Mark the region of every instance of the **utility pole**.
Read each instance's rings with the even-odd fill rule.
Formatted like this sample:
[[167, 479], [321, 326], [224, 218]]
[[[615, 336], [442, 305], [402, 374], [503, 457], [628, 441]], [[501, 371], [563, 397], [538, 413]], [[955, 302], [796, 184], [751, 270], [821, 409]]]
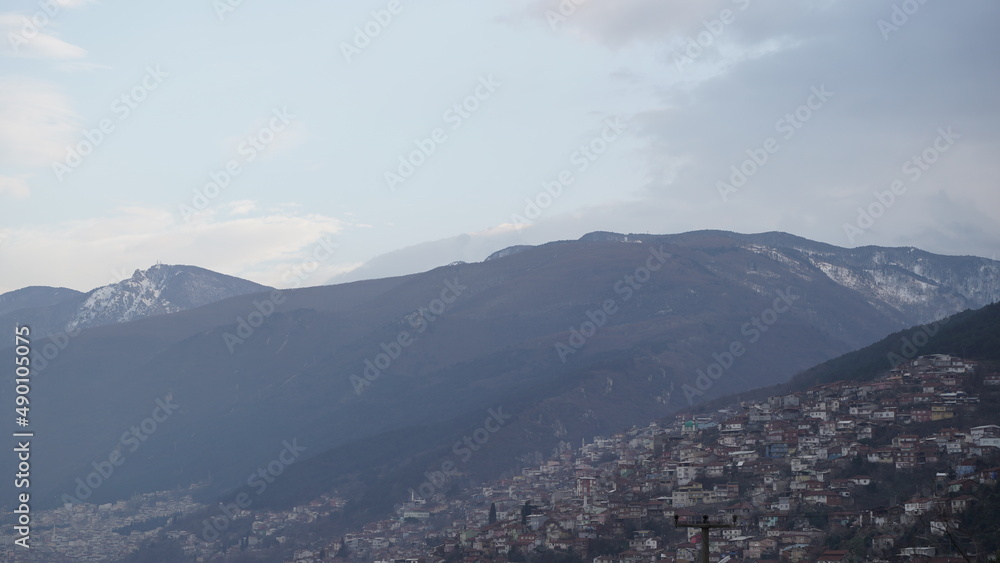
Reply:
[[735, 528], [739, 516], [733, 515], [732, 520], [732, 524], [720, 523], [709, 523], [709, 515], [702, 515], [702, 522], [689, 522], [681, 523], [679, 515], [675, 513], [674, 518], [674, 526], [680, 528], [700, 528], [702, 531], [702, 563], [709, 563], [709, 530], [720, 528]]

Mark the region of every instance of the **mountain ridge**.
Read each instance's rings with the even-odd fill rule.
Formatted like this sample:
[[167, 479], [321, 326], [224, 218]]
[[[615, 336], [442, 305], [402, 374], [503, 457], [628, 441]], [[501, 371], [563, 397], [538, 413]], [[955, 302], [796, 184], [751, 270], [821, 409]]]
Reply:
[[[721, 384], [710, 384], [696, 400], [785, 381], [803, 369], [867, 344], [920, 318], [954, 310], [996, 295], [995, 264], [929, 256], [921, 282], [905, 257], [885, 254], [902, 265], [894, 274], [910, 283], [925, 283], [928, 290], [914, 293], [923, 311], [900, 310], [871, 290], [885, 277], [852, 285], [836, 282], [801, 252], [713, 233], [674, 236], [636, 235], [636, 242], [556, 241], [484, 262], [443, 266], [418, 274], [353, 283], [241, 295], [180, 312], [81, 330], [50, 364], [33, 389], [39, 430], [50, 442], [50, 450], [38, 453], [39, 503], [56, 502], [116, 446], [123, 430], [150, 416], [156, 400], [170, 396], [179, 408], [87, 502], [104, 502], [135, 493], [206, 481], [206, 496], [236, 488], [250, 470], [271, 459], [275, 445], [297, 437], [311, 459], [401, 433], [418, 437], [365, 459], [368, 465], [390, 467], [408, 457], [433, 460], [482, 413], [499, 406], [516, 415], [462, 470], [471, 474], [547, 451], [559, 442], [608, 431], [689, 407], [683, 386], [697, 385], [699, 374], [719, 369]], [[352, 478], [349, 466], [332, 458], [317, 484]], [[990, 266], [963, 287], [946, 285], [958, 269], [975, 273], [982, 264]], [[847, 257], [822, 258], [854, 273]], [[745, 349], [738, 358], [724, 359], [736, 342]], [[240, 335], [242, 343], [227, 348], [226, 335]], [[777, 300], [782, 293], [795, 296], [787, 309]], [[948, 302], [948, 289], [964, 301]], [[575, 350], [560, 356], [559, 344]], [[0, 401], [11, 391], [0, 387]]]
[[127, 322], [145, 317], [172, 313], [193, 308], [231, 297], [274, 289], [256, 283], [194, 266], [157, 264], [145, 270], [136, 269], [133, 275], [129, 278], [84, 292], [63, 288], [36, 286], [17, 290], [0, 295], [0, 326], [12, 327], [28, 318], [34, 321], [32, 328], [37, 336], [47, 336], [62, 333], [76, 333], [81, 329]]

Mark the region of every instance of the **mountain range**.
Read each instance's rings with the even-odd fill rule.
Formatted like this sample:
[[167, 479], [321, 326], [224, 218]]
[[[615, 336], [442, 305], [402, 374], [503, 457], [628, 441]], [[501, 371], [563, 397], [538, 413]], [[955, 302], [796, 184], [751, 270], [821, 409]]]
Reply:
[[[985, 258], [942, 256], [911, 248], [840, 248], [781, 233], [746, 235], [716, 230], [670, 235], [591, 233], [578, 240], [508, 248], [479, 263], [458, 263], [407, 276], [293, 290], [276, 290], [186, 267], [161, 266], [137, 275], [119, 290], [84, 294], [53, 288], [29, 288], [0, 296], [3, 321], [47, 328], [88, 327], [64, 338], [32, 385], [32, 426], [46, 444], [34, 454], [39, 507], [61, 502], [112, 455], [123, 462], [81, 501], [104, 502], [140, 492], [204, 483], [206, 498], [247, 486], [249, 477], [293, 442], [303, 448], [302, 455], [257, 503], [303, 501], [332, 486], [353, 491], [372, 506], [391, 505], [448, 461], [461, 476], [495, 474], [546, 454], [560, 443], [629, 427], [725, 394], [784, 382], [804, 369], [866, 345], [895, 331], [1000, 300], [1000, 263]], [[162, 418], [138, 439], [132, 430], [154, 417]], [[191, 279], [168, 288], [155, 280]], [[3, 387], [0, 400], [9, 401], [12, 390]], [[49, 342], [38, 339], [35, 353]]]
[[192, 266], [176, 266], [157, 264], [146, 270], [136, 270], [130, 278], [94, 289], [86, 293], [66, 288], [34, 286], [0, 294], [0, 326], [6, 331], [25, 319], [30, 319], [35, 336], [49, 336], [61, 333], [74, 333], [85, 328], [123, 323], [151, 316], [171, 313], [193, 308], [234, 296], [265, 291], [271, 288], [253, 282]]

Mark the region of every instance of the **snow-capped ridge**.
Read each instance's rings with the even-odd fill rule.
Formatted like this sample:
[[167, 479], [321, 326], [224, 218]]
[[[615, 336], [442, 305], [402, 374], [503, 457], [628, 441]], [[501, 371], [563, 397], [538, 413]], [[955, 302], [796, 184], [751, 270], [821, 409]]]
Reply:
[[91, 290], [66, 325], [66, 331], [82, 328], [127, 322], [156, 315], [173, 313], [203, 305], [226, 298], [271, 289], [256, 283], [190, 266], [176, 266], [157, 264], [146, 270], [136, 269], [131, 278]]

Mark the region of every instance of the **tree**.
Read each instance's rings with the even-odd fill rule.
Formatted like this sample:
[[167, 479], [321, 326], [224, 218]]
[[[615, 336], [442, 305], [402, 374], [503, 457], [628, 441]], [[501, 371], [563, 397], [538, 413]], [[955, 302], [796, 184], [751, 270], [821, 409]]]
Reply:
[[488, 520], [488, 524], [492, 525], [497, 522], [497, 509], [495, 503], [491, 503]]

